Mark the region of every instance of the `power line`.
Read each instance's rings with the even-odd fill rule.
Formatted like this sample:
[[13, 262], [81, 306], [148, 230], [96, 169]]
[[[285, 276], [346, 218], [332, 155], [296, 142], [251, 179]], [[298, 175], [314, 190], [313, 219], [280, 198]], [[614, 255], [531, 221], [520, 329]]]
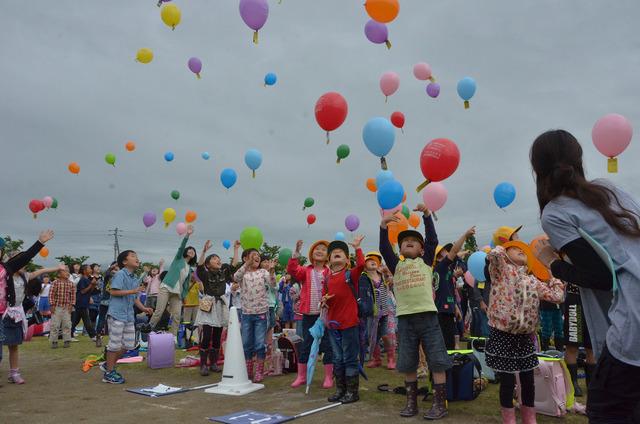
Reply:
[[117, 226], [115, 229], [110, 231], [109, 235], [114, 237], [114, 261], [116, 261], [118, 256], [120, 253], [119, 244], [119, 240], [118, 238], [121, 234], [121, 230], [119, 230]]

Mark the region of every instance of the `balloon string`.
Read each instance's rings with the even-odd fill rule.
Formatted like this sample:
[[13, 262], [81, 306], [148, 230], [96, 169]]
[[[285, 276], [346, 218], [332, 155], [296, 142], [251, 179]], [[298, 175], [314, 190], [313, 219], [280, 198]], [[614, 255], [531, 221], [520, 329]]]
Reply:
[[176, 30], [175, 29], [175, 25], [172, 25], [172, 31]]
[[258, 31], [256, 30], [253, 35], [253, 42], [254, 44], [258, 44]]
[[388, 96], [385, 96], [385, 102], [386, 104], [388, 100]]
[[328, 145], [330, 141], [330, 135], [328, 130], [326, 133], [326, 144]]
[[464, 103], [464, 107], [465, 109], [469, 109], [470, 107], [469, 101], [467, 100], [465, 100]]
[[428, 79], [431, 80], [429, 81], [433, 83], [435, 82], [435, 78], [432, 76], [431, 75]]
[[33, 219], [37, 219], [37, 215], [35, 212], [33, 215]]
[[427, 178], [423, 183], [422, 183], [416, 188], [416, 192], [419, 192], [425, 188], [430, 182]]
[[252, 178], [255, 178], [256, 175], [255, 170], [252, 170]]
[[339, 164], [340, 164], [340, 160], [341, 160], [338, 156], [336, 163]]
[[196, 73], [197, 79], [201, 79], [200, 73]]
[[392, 46], [391, 42], [388, 40], [385, 41], [385, 42], [387, 49], [390, 49]]
[[404, 133], [404, 132], [403, 128], [400, 128], [402, 133], [403, 135]]
[[386, 159], [384, 156], [380, 158], [381, 166], [382, 170], [386, 170], [388, 169]]
[[438, 221], [438, 218], [435, 212], [432, 212], [432, 214], [434, 218], [435, 221]]

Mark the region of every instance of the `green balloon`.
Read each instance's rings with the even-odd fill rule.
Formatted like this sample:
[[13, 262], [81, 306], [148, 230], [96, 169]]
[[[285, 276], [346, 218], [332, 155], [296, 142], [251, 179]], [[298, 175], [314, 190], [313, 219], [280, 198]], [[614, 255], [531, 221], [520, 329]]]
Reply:
[[260, 229], [256, 227], [247, 227], [240, 233], [240, 240], [243, 250], [254, 248], [259, 250], [263, 243], [263, 237], [262, 233]]
[[109, 153], [105, 155], [105, 162], [115, 167], [116, 157], [113, 153]]
[[286, 267], [289, 261], [289, 260], [292, 256], [292, 252], [289, 248], [284, 248], [279, 251], [279, 255], [278, 259], [280, 264], [282, 267]]
[[56, 198], [53, 198], [53, 201], [51, 207], [53, 209], [57, 209], [58, 205], [58, 202]]
[[405, 205], [403, 205], [402, 208], [402, 213], [405, 217], [405, 218], [409, 219], [410, 215], [410, 211], [408, 207]]
[[176, 190], [174, 190], [171, 192], [171, 196], [174, 200], [178, 200], [180, 196], [180, 192]]
[[337, 149], [337, 157], [338, 155], [337, 163], [340, 163], [341, 160], [344, 159], [349, 156], [350, 153], [350, 149], [348, 145], [342, 144], [344, 145], [340, 145]]
[[314, 199], [310, 197], [307, 197], [304, 202], [304, 206], [303, 210], [307, 208], [312, 207], [315, 203]]

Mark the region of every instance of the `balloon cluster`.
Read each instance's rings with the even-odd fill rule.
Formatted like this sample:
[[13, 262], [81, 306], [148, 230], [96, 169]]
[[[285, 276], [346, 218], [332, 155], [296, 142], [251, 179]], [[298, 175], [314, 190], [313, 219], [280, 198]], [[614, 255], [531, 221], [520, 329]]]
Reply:
[[389, 32], [386, 24], [392, 22], [398, 15], [400, 6], [398, 0], [367, 0], [364, 5], [367, 13], [371, 19], [365, 23], [364, 31], [366, 38], [371, 42], [375, 44], [385, 44], [388, 49], [392, 48], [389, 39]]
[[39, 213], [45, 210], [53, 209], [57, 209], [58, 205], [58, 200], [55, 198], [50, 196], [46, 196], [41, 199], [33, 199], [29, 201], [28, 208], [32, 213], [35, 220]]

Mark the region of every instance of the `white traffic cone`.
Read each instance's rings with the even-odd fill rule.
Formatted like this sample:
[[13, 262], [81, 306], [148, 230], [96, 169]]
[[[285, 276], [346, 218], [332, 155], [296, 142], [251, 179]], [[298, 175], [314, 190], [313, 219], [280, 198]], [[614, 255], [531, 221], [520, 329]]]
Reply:
[[208, 393], [238, 396], [245, 395], [264, 388], [264, 384], [256, 384], [251, 382], [248, 377], [238, 316], [237, 307], [232, 307], [230, 311], [225, 353], [225, 358], [222, 376], [222, 381], [215, 387], [210, 388], [204, 391]]

